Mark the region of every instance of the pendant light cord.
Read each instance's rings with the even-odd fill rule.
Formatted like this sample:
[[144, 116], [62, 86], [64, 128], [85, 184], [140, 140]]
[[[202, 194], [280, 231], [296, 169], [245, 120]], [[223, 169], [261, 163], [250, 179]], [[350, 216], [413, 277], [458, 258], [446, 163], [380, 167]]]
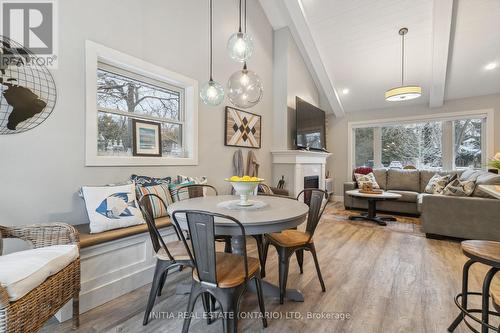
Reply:
[[239, 0], [239, 32], [242, 32], [242, 11], [241, 13], [242, 9], [242, 0]]
[[244, 32], [246, 35], [247, 29], [247, 0], [245, 0], [244, 5]]
[[401, 66], [402, 70], [401, 81], [401, 86], [404, 86], [404, 62], [405, 50], [404, 46], [405, 38], [405, 34], [403, 34], [402, 37], [402, 59]]
[[209, 59], [210, 63], [209, 70], [210, 81], [213, 81], [213, 50], [213, 21], [213, 0], [209, 0], [209, 42], [210, 46]]

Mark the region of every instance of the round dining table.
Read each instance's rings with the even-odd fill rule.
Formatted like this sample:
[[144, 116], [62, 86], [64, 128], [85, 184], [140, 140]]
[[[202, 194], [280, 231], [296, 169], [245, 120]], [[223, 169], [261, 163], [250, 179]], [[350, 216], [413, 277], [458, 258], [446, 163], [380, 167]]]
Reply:
[[[168, 206], [168, 211], [171, 217], [173, 212], [181, 210], [191, 210], [206, 211], [230, 216], [241, 222], [244, 227], [247, 236], [261, 236], [267, 233], [278, 232], [298, 226], [304, 222], [309, 208], [305, 203], [293, 199], [276, 196], [252, 196], [248, 199], [254, 204], [250, 206], [238, 206], [239, 196], [227, 195], [207, 196], [178, 201]], [[239, 226], [233, 222], [219, 218], [215, 218], [215, 234], [231, 236], [232, 253], [241, 254], [245, 251], [243, 247], [243, 238]], [[279, 297], [279, 287], [263, 279], [263, 292], [265, 296], [274, 297]], [[285, 298], [295, 301], [304, 301], [304, 297], [301, 291], [296, 289], [287, 289]], [[187, 230], [187, 220], [182, 215], [178, 215], [177, 219], [181, 229]], [[255, 291], [254, 283], [249, 283], [248, 287], [251, 291]]]

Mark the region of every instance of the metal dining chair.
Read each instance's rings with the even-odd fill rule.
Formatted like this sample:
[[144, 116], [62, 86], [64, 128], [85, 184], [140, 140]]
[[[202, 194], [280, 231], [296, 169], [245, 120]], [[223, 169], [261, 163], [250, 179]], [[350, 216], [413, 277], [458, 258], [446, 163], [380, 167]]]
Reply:
[[285, 294], [289, 268], [289, 259], [292, 254], [296, 254], [301, 274], [303, 273], [303, 255], [304, 251], [310, 251], [313, 257], [317, 273], [323, 293], [326, 290], [320, 269], [313, 238], [314, 233], [328, 202], [329, 195], [326, 191], [319, 189], [305, 189], [297, 195], [297, 201], [302, 195], [309, 208], [305, 232], [294, 229], [285, 230], [281, 232], [266, 234], [264, 240], [264, 256], [263, 271], [265, 268], [269, 245], [273, 245], [276, 249], [279, 259], [279, 276], [280, 298], [280, 304], [283, 304]]
[[[212, 192], [213, 195], [218, 196], [218, 191], [214, 186], [207, 184], [189, 184], [178, 187], [177, 192], [177, 197], [180, 201], [179, 193], [183, 190], [188, 190], [188, 196], [190, 199], [193, 198], [201, 197], [205, 196], [205, 190]], [[225, 243], [225, 247], [224, 251], [227, 253], [232, 253], [231, 240], [231, 236], [225, 236], [219, 235], [221, 236], [216, 236], [216, 241]]]
[[[247, 287], [248, 282], [254, 278], [255, 282], [263, 326], [267, 328], [267, 320], [265, 316], [265, 310], [260, 273], [260, 264], [258, 259], [247, 256], [245, 235], [245, 230], [242, 224], [236, 219], [230, 216], [203, 211], [191, 211], [179, 210], [172, 213], [173, 222], [180, 230], [178, 219], [181, 215], [185, 217], [191, 239], [191, 248], [189, 248], [185, 236], [181, 234], [182, 241], [184, 242], [194, 266], [192, 287], [187, 309], [187, 315], [185, 319], [182, 331], [184, 333], [188, 332], [190, 324], [192, 312], [197, 299], [200, 295], [209, 294], [219, 303], [223, 315], [223, 332], [228, 333], [237, 332], [239, 305], [240, 300]], [[237, 225], [241, 232], [244, 252], [240, 255], [222, 252], [216, 252], [215, 243], [215, 218], [219, 218]]]
[[[167, 243], [166, 244], [155, 223], [152, 212], [151, 199], [159, 200], [159, 203], [164, 205], [166, 211], [166, 205], [162, 198], [155, 194], [145, 194], [139, 201], [139, 206], [146, 222], [152, 243], [154, 252], [157, 259], [155, 271], [143, 320], [143, 325], [147, 325], [149, 317], [157, 297], [161, 296], [161, 292], [167, 278], [168, 271], [174, 268], [181, 268], [185, 266], [193, 267], [194, 265], [185, 244], [181, 237], [183, 231], [172, 224], [179, 240]], [[205, 311], [208, 312], [210, 308], [208, 302], [208, 295], [203, 296]]]

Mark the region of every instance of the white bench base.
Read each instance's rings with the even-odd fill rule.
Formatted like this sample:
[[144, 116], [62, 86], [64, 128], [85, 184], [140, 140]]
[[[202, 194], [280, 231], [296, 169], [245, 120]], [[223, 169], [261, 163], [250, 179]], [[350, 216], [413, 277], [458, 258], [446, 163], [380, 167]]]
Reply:
[[[81, 262], [81, 281], [80, 304], [80, 314], [85, 312], [152, 282], [156, 261], [149, 234], [144, 233], [104, 243], [82, 249], [80, 254]], [[72, 300], [54, 315], [58, 321], [62, 322], [72, 318]], [[166, 242], [178, 240], [173, 228], [169, 227], [159, 230]]]

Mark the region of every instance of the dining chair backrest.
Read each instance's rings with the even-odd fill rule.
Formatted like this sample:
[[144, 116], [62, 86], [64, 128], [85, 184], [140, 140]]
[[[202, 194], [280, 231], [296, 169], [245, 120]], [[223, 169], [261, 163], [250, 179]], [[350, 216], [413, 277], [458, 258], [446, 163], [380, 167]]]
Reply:
[[179, 195], [183, 190], [187, 190], [188, 192], [188, 197], [190, 198], [194, 198], [201, 197], [205, 196], [207, 192], [212, 192], [212, 194], [216, 196], [218, 195], [218, 191], [217, 190], [214, 186], [207, 184], [186, 184], [188, 185], [179, 186], [177, 190], [177, 197], [179, 200]]
[[[153, 217], [152, 200], [153, 198], [159, 200], [160, 204], [164, 205], [166, 210], [166, 205], [162, 198], [155, 194], [146, 194], [140, 198], [139, 202], [139, 206], [147, 225], [149, 234], [152, 242], [153, 248], [156, 254], [162, 247], [166, 253], [170, 260], [175, 261], [175, 259], [170, 252], [161, 235], [156, 225], [155, 220]], [[178, 237], [180, 237], [178, 229], [174, 226], [175, 231]]]
[[328, 192], [320, 189], [314, 188], [305, 189], [300, 192], [297, 197], [298, 201], [301, 195], [304, 197], [304, 201], [309, 207], [308, 215], [307, 219], [306, 230], [309, 234], [311, 239], [319, 222], [328, 202], [329, 196]]
[[188, 227], [192, 249], [192, 253], [187, 244], [186, 238], [181, 233], [181, 237], [188, 250], [189, 255], [194, 264], [199, 278], [202, 283], [213, 285], [218, 285], [217, 276], [216, 248], [215, 247], [215, 218], [220, 219], [224, 219], [224, 222], [235, 223], [240, 229], [243, 243], [242, 246], [244, 250], [243, 255], [245, 274], [245, 282], [248, 278], [248, 260], [246, 250], [245, 230], [242, 224], [236, 219], [230, 216], [203, 211], [195, 211], [179, 210], [173, 212], [171, 216], [174, 224], [180, 229], [179, 218], [184, 217]]

